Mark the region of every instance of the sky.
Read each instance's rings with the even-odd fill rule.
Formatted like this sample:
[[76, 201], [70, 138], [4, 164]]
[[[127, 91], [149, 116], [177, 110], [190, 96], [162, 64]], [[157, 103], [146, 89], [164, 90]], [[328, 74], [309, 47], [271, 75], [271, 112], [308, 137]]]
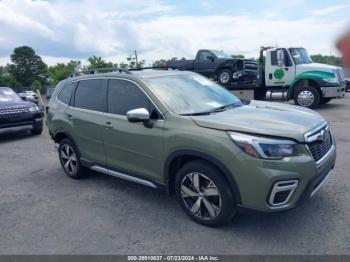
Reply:
[[257, 1], [215, 0], [182, 0], [65, 0], [35, 1], [27, 0], [0, 0], [0, 66], [10, 62], [10, 55], [16, 46], [29, 45], [50, 65], [71, 60], [81, 60], [85, 62], [89, 56], [96, 55], [115, 63], [123, 61], [136, 50], [140, 59], [145, 59], [148, 63], [163, 58], [182, 57], [193, 58], [197, 50], [202, 48], [222, 50], [234, 54], [242, 54], [248, 57], [258, 57], [259, 46], [301, 46], [307, 48], [310, 54], [339, 55], [333, 45], [336, 40], [350, 25], [350, 4], [348, 0], [301, 0], [283, 1], [261, 0]]

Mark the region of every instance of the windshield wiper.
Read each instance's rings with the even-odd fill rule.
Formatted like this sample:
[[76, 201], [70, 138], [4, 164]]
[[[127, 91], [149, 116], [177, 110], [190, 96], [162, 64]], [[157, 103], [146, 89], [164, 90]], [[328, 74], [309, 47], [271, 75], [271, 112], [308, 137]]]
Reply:
[[196, 116], [205, 115], [209, 115], [213, 112], [209, 111], [202, 111], [204, 112], [199, 112], [189, 113], [179, 114], [182, 116]]
[[221, 112], [234, 107], [240, 106], [242, 104], [236, 103], [232, 103], [230, 104], [229, 104], [218, 107], [215, 108], [210, 110], [209, 112]]
[[206, 111], [190, 113], [179, 114], [181, 115], [184, 116], [196, 116], [205, 115], [209, 115], [213, 113], [225, 111], [227, 109], [239, 106], [242, 105], [239, 103], [233, 103], [225, 105], [218, 107], [217, 107], [213, 109]]

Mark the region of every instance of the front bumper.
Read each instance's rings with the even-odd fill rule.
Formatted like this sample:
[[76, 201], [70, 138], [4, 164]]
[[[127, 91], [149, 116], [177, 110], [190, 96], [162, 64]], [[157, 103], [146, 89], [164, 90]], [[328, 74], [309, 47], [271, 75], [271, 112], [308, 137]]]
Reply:
[[43, 123], [43, 119], [42, 112], [38, 111], [40, 112], [28, 112], [12, 114], [0, 115], [0, 129], [10, 128], [15, 127], [22, 127], [29, 126], [33, 128], [37, 128], [42, 127]]
[[324, 98], [341, 98], [345, 96], [346, 88], [345, 84], [344, 84], [340, 86], [328, 87], [321, 87], [321, 91]]
[[[336, 147], [334, 141], [331, 149], [322, 158], [316, 162], [306, 146], [300, 143], [300, 154], [297, 156], [278, 161], [255, 159], [247, 156], [243, 153], [239, 155], [241, 166], [237, 162], [233, 163], [230, 167], [240, 191], [241, 201], [238, 205], [240, 212], [255, 211], [272, 212], [288, 210], [297, 206], [302, 202], [316, 194], [319, 189], [330, 175], [336, 160]], [[282, 197], [281, 201], [274, 205], [274, 194], [281, 194], [276, 198]]]

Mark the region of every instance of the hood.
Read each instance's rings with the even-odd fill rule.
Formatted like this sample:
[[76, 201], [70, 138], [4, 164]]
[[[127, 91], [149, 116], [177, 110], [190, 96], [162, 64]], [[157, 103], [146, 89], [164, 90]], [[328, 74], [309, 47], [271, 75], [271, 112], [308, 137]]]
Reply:
[[234, 108], [221, 112], [209, 115], [197, 116], [192, 116], [193, 121], [198, 125], [202, 127], [217, 129], [225, 131], [234, 131], [250, 133], [273, 136], [289, 138], [302, 142], [304, 142], [304, 134], [313, 129], [325, 123], [325, 119], [315, 111], [308, 109], [291, 105], [279, 103], [258, 101], [252, 100], [250, 104]]
[[318, 63], [312, 63], [308, 64], [300, 64], [296, 66], [298, 72], [299, 71], [322, 71], [329, 72], [333, 73], [335, 69], [336, 70], [340, 69], [340, 67], [335, 66], [326, 64]]

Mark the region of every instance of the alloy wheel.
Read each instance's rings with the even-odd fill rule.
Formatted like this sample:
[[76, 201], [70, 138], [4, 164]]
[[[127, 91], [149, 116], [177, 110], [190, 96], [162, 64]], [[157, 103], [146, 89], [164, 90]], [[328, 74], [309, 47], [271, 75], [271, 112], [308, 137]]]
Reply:
[[218, 216], [221, 210], [222, 206], [222, 202], [220, 193], [217, 187], [212, 180], [203, 174], [194, 172], [195, 173], [190, 173], [184, 176], [181, 183], [181, 197], [187, 209], [194, 215], [201, 219], [209, 220], [214, 218]]
[[315, 98], [313, 93], [307, 90], [304, 90], [298, 94], [297, 100], [299, 104], [299, 105], [307, 107], [311, 106], [314, 102]]
[[228, 82], [230, 77], [228, 72], [224, 72], [220, 74], [220, 82], [222, 83], [226, 83]]
[[67, 144], [65, 144], [61, 147], [61, 151], [60, 154], [63, 166], [66, 172], [70, 174], [70, 175], [74, 175], [76, 173], [78, 164], [77, 162], [77, 158], [76, 154], [71, 146]]

